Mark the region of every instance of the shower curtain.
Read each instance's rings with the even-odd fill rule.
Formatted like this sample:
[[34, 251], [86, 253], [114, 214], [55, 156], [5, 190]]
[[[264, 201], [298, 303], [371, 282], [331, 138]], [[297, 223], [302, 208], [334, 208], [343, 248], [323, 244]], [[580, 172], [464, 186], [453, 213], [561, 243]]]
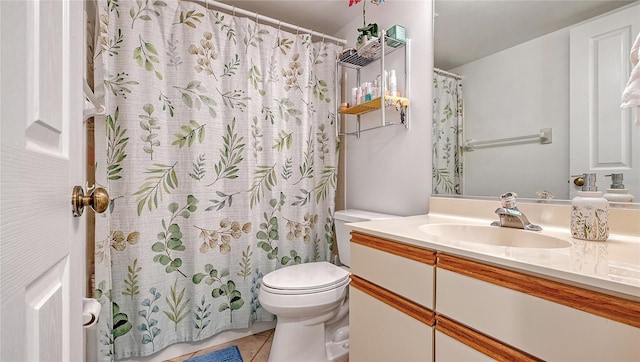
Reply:
[[254, 321], [273, 321], [274, 317], [262, 309], [257, 297], [262, 276], [271, 271], [294, 264], [328, 260], [333, 246], [332, 226], [337, 164], [335, 79], [336, 59], [341, 49], [335, 44], [312, 41], [310, 35], [292, 33], [188, 1], [137, 0], [133, 1], [100, 0], [96, 65], [96, 84], [102, 84], [107, 118], [96, 123], [96, 183], [107, 187], [111, 197], [108, 215], [99, 217], [96, 226], [96, 253], [95, 296], [103, 305], [99, 324], [98, 353], [101, 360], [150, 355], [173, 343], [201, 340], [225, 330], [249, 327]]
[[434, 72], [433, 77], [433, 95], [434, 93], [432, 132], [432, 194], [463, 194], [463, 121], [462, 80], [449, 75]]

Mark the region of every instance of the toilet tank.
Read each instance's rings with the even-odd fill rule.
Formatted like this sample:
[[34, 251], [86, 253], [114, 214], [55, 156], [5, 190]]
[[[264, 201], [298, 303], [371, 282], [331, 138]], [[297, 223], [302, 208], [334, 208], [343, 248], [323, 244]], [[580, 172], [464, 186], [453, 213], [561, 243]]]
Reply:
[[335, 238], [337, 242], [340, 262], [346, 266], [350, 266], [350, 229], [345, 226], [346, 223], [358, 222], [365, 221], [398, 218], [400, 216], [353, 209], [347, 209], [334, 212], [335, 234]]

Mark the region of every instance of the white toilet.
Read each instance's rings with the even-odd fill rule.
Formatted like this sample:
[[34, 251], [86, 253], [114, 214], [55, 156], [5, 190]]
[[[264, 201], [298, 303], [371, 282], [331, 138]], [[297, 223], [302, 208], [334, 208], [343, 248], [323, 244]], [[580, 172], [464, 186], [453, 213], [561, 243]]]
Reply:
[[295, 265], [276, 270], [264, 276], [258, 297], [263, 308], [278, 317], [269, 359], [270, 362], [311, 361], [335, 361], [345, 356], [349, 348], [348, 303], [348, 292], [350, 256], [349, 242], [350, 240], [349, 229], [345, 227], [345, 223], [371, 220], [396, 218], [397, 216], [351, 209], [335, 212], [335, 235], [340, 255], [341, 267], [327, 262], [319, 262]]

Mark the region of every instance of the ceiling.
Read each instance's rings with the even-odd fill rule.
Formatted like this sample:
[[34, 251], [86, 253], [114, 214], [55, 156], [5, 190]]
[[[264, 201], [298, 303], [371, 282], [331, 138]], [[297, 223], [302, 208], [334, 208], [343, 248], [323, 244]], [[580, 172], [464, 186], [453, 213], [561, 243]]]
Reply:
[[[638, 0], [435, 0], [435, 7], [435, 66], [447, 70], [485, 56], [568, 26]], [[322, 33], [333, 35], [347, 24], [356, 16], [360, 16], [361, 3], [349, 9], [348, 0], [222, 0], [220, 2]], [[388, 0], [380, 6], [393, 6], [393, 2], [406, 0]]]
[[434, 63], [437, 68], [448, 70], [469, 62], [564, 28], [635, 1], [597, 0], [491, 0], [437, 0], [435, 4], [435, 34], [434, 38], [435, 56]]

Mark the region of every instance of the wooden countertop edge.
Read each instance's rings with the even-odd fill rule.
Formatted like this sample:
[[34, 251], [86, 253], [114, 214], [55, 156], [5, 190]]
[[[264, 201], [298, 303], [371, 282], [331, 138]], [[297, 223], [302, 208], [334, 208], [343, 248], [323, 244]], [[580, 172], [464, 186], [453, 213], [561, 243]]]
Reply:
[[434, 251], [404, 244], [389, 240], [356, 232], [351, 232], [351, 242], [355, 243], [389, 253], [413, 260], [430, 265], [435, 265], [436, 261], [436, 252]]

